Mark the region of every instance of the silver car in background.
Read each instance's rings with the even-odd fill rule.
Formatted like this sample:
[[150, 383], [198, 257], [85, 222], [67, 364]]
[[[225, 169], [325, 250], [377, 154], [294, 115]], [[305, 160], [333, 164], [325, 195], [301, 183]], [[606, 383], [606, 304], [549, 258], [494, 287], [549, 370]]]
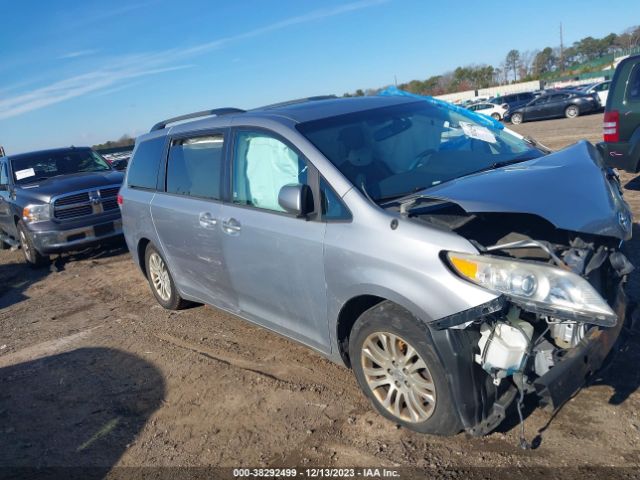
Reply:
[[631, 234], [631, 215], [615, 175], [604, 167], [594, 146], [582, 141], [556, 154], [508, 130], [490, 118], [428, 98], [418, 98], [392, 91], [387, 95], [350, 99], [312, 98], [245, 111], [228, 108], [195, 113], [160, 122], [138, 139], [119, 198], [126, 240], [133, 257], [146, 276], [156, 299], [164, 308], [179, 309], [192, 302], [209, 304], [289, 337], [350, 368], [375, 408], [391, 421], [419, 432], [450, 435], [464, 430], [474, 435], [487, 434], [505, 418], [507, 407], [516, 399], [519, 407], [525, 394], [537, 394], [543, 404], [555, 409], [574, 394], [607, 357], [625, 321], [624, 280], [632, 267], [619, 249]]

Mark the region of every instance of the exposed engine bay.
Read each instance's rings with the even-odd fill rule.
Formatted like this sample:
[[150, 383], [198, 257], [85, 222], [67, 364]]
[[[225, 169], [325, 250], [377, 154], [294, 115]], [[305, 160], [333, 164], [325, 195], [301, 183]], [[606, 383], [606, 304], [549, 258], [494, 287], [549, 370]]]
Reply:
[[[617, 284], [634, 269], [618, 247], [620, 242], [614, 238], [580, 234], [558, 229], [543, 219], [534, 215], [494, 213], [468, 214], [455, 204], [448, 202], [438, 202], [412, 211], [418, 220], [448, 228], [467, 238], [482, 252], [495, 256], [549, 264], [574, 273], [586, 279], [604, 299], [612, 303]], [[498, 384], [505, 378], [521, 371], [529, 381], [545, 374], [559, 362], [568, 351], [578, 345], [592, 328], [615, 326], [611, 323], [592, 318], [574, 319], [564, 315], [556, 316], [539, 311], [528, 311], [527, 307], [507, 301], [500, 311], [451, 328], [478, 328], [481, 333], [475, 360]]]
[[[557, 381], [560, 375], [571, 376], [576, 365], [565, 368], [564, 359], [582, 354], [588, 346], [590, 338], [596, 338], [602, 329], [619, 331], [621, 325], [612, 309], [621, 286], [634, 267], [620, 250], [621, 242], [618, 238], [561, 230], [538, 215], [511, 213], [468, 213], [452, 201], [423, 197], [398, 207], [401, 214], [419, 222], [456, 232], [470, 241], [481, 252], [478, 256], [447, 255], [452, 268], [467, 279], [472, 275], [484, 282], [481, 286], [505, 293], [492, 303], [436, 321], [433, 328], [462, 330], [473, 343], [473, 360], [486, 374], [494, 385], [496, 398], [509, 389], [519, 392], [518, 409], [519, 413], [524, 394], [537, 392], [543, 404], [556, 409], [578, 390], [591, 371], [590, 367], [575, 372], [583, 377], [572, 382]], [[547, 296], [555, 296], [559, 309], [549, 308], [547, 303], [528, 302], [521, 300], [530, 292], [543, 289], [537, 277], [518, 274], [517, 270], [489, 270], [484, 275], [481, 262], [486, 257], [494, 266], [506, 261], [524, 265], [531, 270], [548, 268], [582, 282], [582, 290], [577, 296], [594, 305], [582, 313], [579, 308], [563, 308], [564, 295], [557, 286], [561, 283], [547, 285]], [[485, 435], [495, 425], [470, 432]], [[583, 363], [588, 363], [586, 353]]]

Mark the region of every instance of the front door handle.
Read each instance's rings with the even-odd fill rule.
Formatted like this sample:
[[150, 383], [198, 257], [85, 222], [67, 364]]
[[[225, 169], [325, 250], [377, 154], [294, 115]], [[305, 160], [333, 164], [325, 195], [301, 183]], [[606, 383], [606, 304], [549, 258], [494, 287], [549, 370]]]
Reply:
[[217, 220], [208, 212], [202, 212], [199, 216], [199, 223], [201, 227], [206, 228], [213, 228], [217, 224]]
[[241, 230], [241, 223], [234, 218], [230, 218], [222, 222], [222, 228], [225, 233], [231, 235], [238, 235]]

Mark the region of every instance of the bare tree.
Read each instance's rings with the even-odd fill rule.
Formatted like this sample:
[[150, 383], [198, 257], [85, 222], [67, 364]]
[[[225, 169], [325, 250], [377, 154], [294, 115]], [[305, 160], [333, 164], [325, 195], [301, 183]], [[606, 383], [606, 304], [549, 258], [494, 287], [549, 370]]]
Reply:
[[515, 49], [511, 49], [507, 54], [505, 61], [506, 68], [513, 73], [514, 80], [518, 80], [518, 68], [520, 61], [520, 52]]

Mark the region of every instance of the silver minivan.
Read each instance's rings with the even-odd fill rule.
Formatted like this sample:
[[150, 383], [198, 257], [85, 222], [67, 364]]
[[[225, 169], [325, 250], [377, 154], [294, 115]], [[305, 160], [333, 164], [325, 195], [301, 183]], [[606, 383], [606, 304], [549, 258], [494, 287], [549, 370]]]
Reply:
[[599, 367], [615, 343], [625, 319], [624, 280], [633, 267], [619, 249], [630, 238], [632, 219], [615, 174], [604, 167], [596, 148], [584, 141], [555, 153], [487, 117], [426, 97], [414, 97], [393, 89], [384, 95], [345, 99], [317, 97], [244, 111], [230, 108], [200, 112], [160, 122], [138, 139], [119, 198], [127, 244], [160, 305], [175, 310], [191, 303], [207, 303], [289, 337], [350, 368], [372, 405], [389, 420], [418, 432], [448, 435], [463, 431], [483, 436], [505, 419], [508, 405], [520, 406], [525, 394], [538, 395], [540, 403], [554, 409], [570, 398]]

